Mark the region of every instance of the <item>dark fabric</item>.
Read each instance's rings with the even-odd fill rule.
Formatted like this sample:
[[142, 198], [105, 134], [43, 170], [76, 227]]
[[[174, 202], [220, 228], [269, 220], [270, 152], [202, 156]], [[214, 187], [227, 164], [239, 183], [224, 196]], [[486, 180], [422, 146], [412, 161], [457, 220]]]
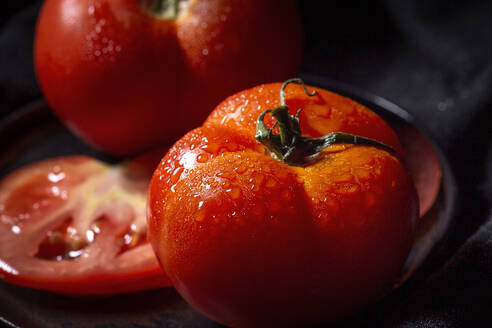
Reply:
[[0, 117], [3, 117], [17, 108], [41, 97], [41, 93], [35, 79], [34, 69], [32, 56], [33, 46], [33, 38], [37, 13], [39, 9], [39, 4], [31, 5], [24, 9], [22, 5], [26, 6], [27, 3], [34, 1], [20, 1], [15, 4], [6, 5], [6, 9], [2, 8], [3, 10], [0, 23]]
[[[436, 260], [429, 264], [429, 274], [386, 309], [353, 324], [358, 326], [413, 327], [482, 327], [492, 325], [492, 221], [491, 215], [492, 187], [492, 121], [489, 114], [492, 108], [492, 1], [470, 0], [388, 0], [384, 1], [299, 1], [305, 25], [306, 47], [303, 70], [354, 85], [395, 102], [413, 114], [433, 135], [447, 155], [457, 179], [459, 195], [453, 226], [447, 237], [446, 242], [437, 252]], [[30, 1], [23, 1], [3, 12], [0, 24], [0, 115], [4, 116], [21, 105], [41, 96], [34, 74], [32, 62], [32, 38], [39, 1], [28, 7], [24, 6]], [[328, 3], [328, 9], [319, 6]]]

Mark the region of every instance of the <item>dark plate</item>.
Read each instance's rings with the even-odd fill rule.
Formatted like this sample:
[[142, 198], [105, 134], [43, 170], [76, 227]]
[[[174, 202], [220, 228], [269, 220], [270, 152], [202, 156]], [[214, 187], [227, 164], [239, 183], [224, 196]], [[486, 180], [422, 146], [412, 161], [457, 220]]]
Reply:
[[[113, 328], [148, 327], [215, 327], [219, 326], [188, 306], [172, 287], [138, 293], [102, 298], [72, 298], [15, 286], [0, 281], [0, 323], [10, 327], [34, 328], [39, 327], [109, 327]], [[395, 285], [395, 290], [389, 298], [393, 298], [404, 290], [403, 286], [408, 285], [420, 272], [415, 272], [427, 260], [432, 257], [432, 250], [443, 238], [451, 221], [456, 197], [454, 178], [444, 155], [428, 134], [422, 131], [409, 113], [389, 101], [340, 83], [313, 76], [303, 76], [308, 83], [328, 89], [349, 97], [367, 106], [376, 112], [398, 131], [407, 130], [425, 136], [440, 162], [443, 174], [439, 195], [436, 202], [423, 219], [417, 240], [400, 279]], [[77, 154], [84, 154], [115, 163], [116, 159], [107, 156], [83, 143], [56, 120], [45, 103], [40, 101], [19, 110], [0, 123], [0, 177], [4, 176], [15, 169], [29, 163], [50, 157]], [[388, 298], [372, 308], [376, 311], [383, 311], [388, 302]]]

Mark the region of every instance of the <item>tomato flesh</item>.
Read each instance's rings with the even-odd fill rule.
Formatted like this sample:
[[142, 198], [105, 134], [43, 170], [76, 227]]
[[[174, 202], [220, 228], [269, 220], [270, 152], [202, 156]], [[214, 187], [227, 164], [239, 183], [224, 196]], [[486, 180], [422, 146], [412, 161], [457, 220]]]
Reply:
[[69, 294], [102, 295], [168, 286], [169, 281], [162, 271], [150, 246], [146, 241], [147, 228], [146, 221], [146, 192], [149, 179], [148, 172], [129, 169], [125, 166], [109, 166], [91, 158], [79, 156], [44, 160], [11, 173], [0, 182], [0, 277], [9, 282], [28, 287]]

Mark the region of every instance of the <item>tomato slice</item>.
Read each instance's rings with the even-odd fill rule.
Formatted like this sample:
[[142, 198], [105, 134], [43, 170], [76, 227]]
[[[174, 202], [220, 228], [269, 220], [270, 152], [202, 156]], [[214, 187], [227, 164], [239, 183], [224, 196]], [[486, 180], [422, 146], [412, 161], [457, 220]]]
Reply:
[[36, 163], [11, 173], [0, 182], [0, 278], [17, 285], [67, 294], [86, 295], [105, 295], [168, 286], [170, 282], [161, 269], [146, 238], [146, 194], [151, 172], [138, 168], [139, 164], [110, 166], [84, 155], [51, 159]]
[[406, 153], [405, 159], [405, 163], [415, 185], [419, 199], [420, 207], [420, 217], [423, 217], [432, 207], [436, 200], [439, 193], [442, 177], [442, 170], [439, 158], [432, 144], [423, 133], [412, 127], [406, 126], [397, 126], [395, 130], [397, 133]]

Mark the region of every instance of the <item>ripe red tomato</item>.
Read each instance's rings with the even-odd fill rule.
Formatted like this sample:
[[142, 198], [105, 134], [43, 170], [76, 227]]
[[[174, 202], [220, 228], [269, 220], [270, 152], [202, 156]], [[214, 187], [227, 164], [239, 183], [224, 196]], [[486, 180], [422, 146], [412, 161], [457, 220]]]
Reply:
[[102, 295], [141, 290], [171, 285], [168, 279], [163, 273], [146, 238], [146, 196], [149, 174], [134, 168], [130, 170], [123, 166], [111, 167], [88, 157], [75, 156], [47, 160], [25, 167], [10, 174], [0, 182], [0, 278], [18, 285], [60, 293], [86, 295]]
[[[134, 154], [166, 142], [173, 142], [190, 129], [199, 125], [219, 102], [232, 93], [264, 82], [285, 79], [295, 74], [300, 62], [302, 44], [300, 20], [294, 0], [251, 0], [247, 1], [209, 0], [79, 0], [46, 0], [40, 14], [35, 39], [35, 64], [38, 80], [48, 102], [60, 119], [87, 142], [114, 155]], [[175, 14], [171, 8], [173, 3], [178, 6]]]
[[[411, 247], [418, 218], [418, 201], [414, 186], [399, 158], [403, 156], [403, 151], [394, 132], [380, 117], [358, 103], [328, 91], [317, 89], [317, 95], [309, 97], [299, 85], [286, 88], [286, 103], [292, 115], [300, 108], [300, 129], [308, 136], [316, 138], [336, 131], [353, 134], [379, 141], [378, 147], [355, 145], [331, 145], [315, 156], [305, 156], [302, 163], [285, 147], [289, 165], [270, 156], [273, 148], [268, 151], [254, 139], [257, 119], [264, 110], [279, 106], [280, 84], [266, 84], [233, 95], [218, 106], [202, 126], [188, 133], [174, 145], [162, 160], [154, 174], [149, 189], [149, 238], [159, 259], [178, 292], [193, 306], [218, 322], [235, 327], [303, 326], [333, 322], [360, 310], [389, 291], [395, 278], [399, 273]], [[295, 117], [290, 115], [290, 134], [296, 131]], [[273, 126], [274, 120], [269, 114], [265, 118], [267, 126]], [[282, 137], [274, 133], [271, 143], [280, 142]], [[303, 139], [305, 147], [311, 139], [296, 135], [296, 139]]]

